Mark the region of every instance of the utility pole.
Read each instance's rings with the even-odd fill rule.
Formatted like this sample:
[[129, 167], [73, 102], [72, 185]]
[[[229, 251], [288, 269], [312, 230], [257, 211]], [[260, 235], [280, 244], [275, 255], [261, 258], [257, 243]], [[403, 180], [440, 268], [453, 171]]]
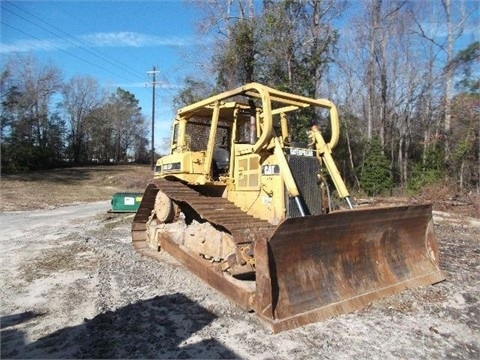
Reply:
[[147, 71], [147, 75], [152, 75], [152, 118], [151, 139], [151, 165], [152, 171], [155, 167], [155, 153], [154, 140], [155, 118], [155, 98], [156, 78], [156, 74], [160, 72], [156, 70], [155, 66], [153, 66], [153, 70], [151, 71]]

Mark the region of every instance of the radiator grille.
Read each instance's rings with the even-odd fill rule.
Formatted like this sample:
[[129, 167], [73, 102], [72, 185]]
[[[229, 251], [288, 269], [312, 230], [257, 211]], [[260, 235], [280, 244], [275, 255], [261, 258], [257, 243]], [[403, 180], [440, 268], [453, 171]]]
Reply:
[[[317, 215], [321, 214], [321, 193], [317, 178], [317, 174], [320, 173], [320, 163], [316, 157], [289, 155], [291, 154], [286, 154], [287, 161], [290, 167], [293, 176], [300, 193], [302, 202], [307, 215]], [[288, 218], [301, 216], [294, 199], [288, 197], [288, 193], [286, 191], [287, 216]]]

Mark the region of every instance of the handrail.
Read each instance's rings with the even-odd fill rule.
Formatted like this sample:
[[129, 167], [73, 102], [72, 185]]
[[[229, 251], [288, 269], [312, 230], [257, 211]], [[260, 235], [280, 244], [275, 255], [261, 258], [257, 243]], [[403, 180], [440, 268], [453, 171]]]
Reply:
[[302, 107], [315, 106], [329, 110], [331, 131], [331, 137], [327, 145], [330, 150], [334, 148], [338, 143], [339, 137], [339, 127], [338, 112], [336, 106], [330, 101], [326, 99], [315, 99], [289, 93], [274, 89], [256, 82], [253, 82], [232, 90], [221, 93], [182, 108], [178, 110], [177, 115], [185, 119], [190, 114], [201, 108], [221, 102], [239, 95], [244, 95], [260, 99], [262, 103], [262, 118], [263, 122], [262, 126], [263, 130], [255, 144], [252, 145], [252, 152], [257, 152], [264, 146], [269, 144], [273, 133], [273, 114], [278, 114], [280, 110], [276, 109], [272, 111], [272, 102], [277, 102], [285, 105], [284, 111], [290, 111]]

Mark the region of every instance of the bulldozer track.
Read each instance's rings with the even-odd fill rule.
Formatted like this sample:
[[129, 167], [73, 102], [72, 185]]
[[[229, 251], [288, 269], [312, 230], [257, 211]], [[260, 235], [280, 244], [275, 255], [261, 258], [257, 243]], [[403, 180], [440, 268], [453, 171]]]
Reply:
[[227, 232], [231, 234], [237, 246], [244, 246], [253, 242], [260, 237], [269, 239], [272, 235], [277, 226], [273, 225], [266, 221], [259, 219], [247, 214], [235, 205], [223, 197], [203, 195], [193, 187], [187, 185], [179, 181], [168, 180], [164, 179], [155, 179], [147, 188], [143, 196], [142, 201], [133, 221], [132, 230], [132, 237], [134, 244], [138, 246], [147, 241], [146, 224], [150, 216], [155, 202], [155, 198], [158, 191], [162, 191], [174, 202], [178, 205], [183, 212], [194, 218], [202, 219], [218, 229]]

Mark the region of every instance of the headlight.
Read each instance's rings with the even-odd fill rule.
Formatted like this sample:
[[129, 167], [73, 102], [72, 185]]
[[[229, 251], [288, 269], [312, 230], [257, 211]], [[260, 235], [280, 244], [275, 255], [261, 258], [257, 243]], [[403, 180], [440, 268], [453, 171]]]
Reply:
[[181, 170], [181, 163], [179, 162], [175, 162], [177, 163], [171, 163], [163, 164], [163, 172], [173, 172]]

